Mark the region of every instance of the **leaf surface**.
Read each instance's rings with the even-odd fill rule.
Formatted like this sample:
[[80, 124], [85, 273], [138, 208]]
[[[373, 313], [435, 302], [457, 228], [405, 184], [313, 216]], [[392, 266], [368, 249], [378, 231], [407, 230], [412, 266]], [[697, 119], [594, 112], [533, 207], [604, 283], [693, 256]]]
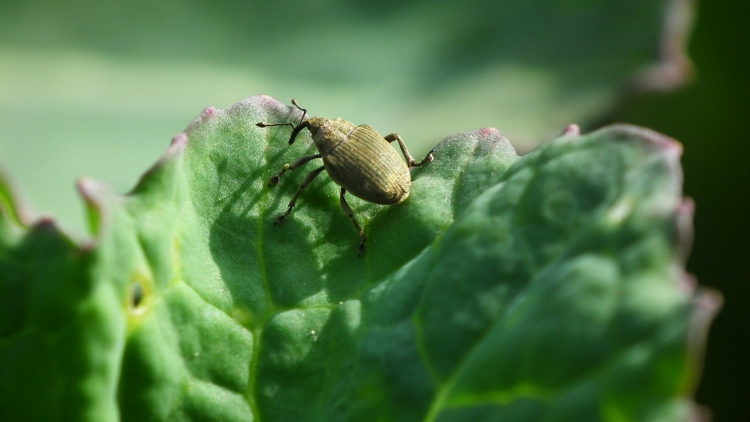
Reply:
[[684, 260], [691, 211], [681, 196], [680, 144], [653, 132], [630, 126], [612, 126], [581, 137], [573, 129], [521, 158], [495, 128], [449, 136], [435, 148], [435, 161], [412, 172], [412, 194], [404, 204], [387, 207], [349, 199], [369, 238], [366, 256], [357, 258], [358, 237], [338, 203], [338, 187], [323, 174], [304, 191], [285, 225], [273, 225], [313, 164], [285, 174], [277, 188], [269, 188], [266, 181], [286, 164], [315, 150], [306, 131], [289, 147], [289, 127], [257, 128], [255, 122], [299, 122], [300, 112], [265, 96], [247, 99], [225, 110], [206, 109], [172, 144], [166, 153], [125, 198], [91, 180], [80, 182], [95, 237], [90, 244], [74, 244], [46, 219], [26, 227], [9, 184], [1, 191], [0, 285], [0, 417], [154, 420], [547, 420], [679, 420], [692, 412], [690, 398], [698, 366], [687, 344], [697, 293], [685, 283]]

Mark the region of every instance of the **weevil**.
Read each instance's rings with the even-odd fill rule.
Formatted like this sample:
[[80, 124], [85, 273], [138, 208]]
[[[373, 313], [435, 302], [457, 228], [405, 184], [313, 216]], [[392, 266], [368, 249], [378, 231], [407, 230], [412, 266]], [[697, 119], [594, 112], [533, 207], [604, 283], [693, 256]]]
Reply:
[[[298, 134], [304, 129], [308, 129], [319, 154], [303, 156], [291, 164], [285, 164], [277, 175], [271, 177], [267, 186], [273, 187], [278, 184], [283, 174], [300, 167], [314, 159], [322, 159], [323, 165], [310, 172], [300, 185], [289, 203], [285, 213], [277, 217], [274, 224], [283, 224], [292, 211], [302, 191], [321, 173], [325, 170], [333, 181], [340, 186], [340, 205], [351, 221], [362, 240], [357, 251], [360, 257], [366, 250], [367, 237], [362, 227], [357, 221], [344, 195], [349, 193], [368, 202], [385, 205], [399, 204], [407, 199], [410, 193], [411, 179], [410, 168], [422, 166], [434, 160], [433, 150], [420, 162], [414, 160], [401, 137], [396, 132], [383, 137], [369, 125], [355, 125], [351, 122], [338, 118], [334, 119], [315, 117], [304, 120], [308, 110], [302, 108], [294, 98], [292, 104], [304, 113], [298, 125], [291, 123], [281, 123], [273, 124], [260, 122], [255, 125], [262, 128], [274, 126], [289, 126], [293, 129], [288, 144], [293, 144]], [[402, 160], [390, 144], [397, 141], [406, 161]]]

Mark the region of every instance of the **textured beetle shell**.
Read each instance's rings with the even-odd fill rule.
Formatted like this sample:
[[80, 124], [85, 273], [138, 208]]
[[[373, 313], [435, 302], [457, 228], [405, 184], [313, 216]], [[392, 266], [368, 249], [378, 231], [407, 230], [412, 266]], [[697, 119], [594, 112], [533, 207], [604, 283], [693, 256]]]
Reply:
[[408, 198], [411, 184], [411, 177], [409, 169], [404, 160], [389, 143], [369, 125], [354, 126], [351, 122], [338, 119], [321, 119], [312, 123], [313, 138], [320, 152], [327, 172], [332, 180], [352, 194], [366, 201], [385, 205], [401, 203]]

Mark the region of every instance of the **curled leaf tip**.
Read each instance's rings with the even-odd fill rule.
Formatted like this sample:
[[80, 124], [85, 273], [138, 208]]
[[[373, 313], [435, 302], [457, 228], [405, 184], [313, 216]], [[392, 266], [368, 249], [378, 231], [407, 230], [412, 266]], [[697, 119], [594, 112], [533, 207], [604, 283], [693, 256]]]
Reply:
[[678, 157], [682, 154], [682, 144], [676, 140], [666, 135], [647, 128], [629, 124], [616, 124], [607, 127], [601, 130], [612, 131], [614, 135], [618, 134], [625, 135], [625, 137], [636, 137], [642, 139], [656, 147], [664, 150], [664, 152], [673, 153]]
[[[706, 343], [709, 329], [712, 322], [723, 305], [723, 297], [721, 293], [715, 290], [707, 288], [698, 288], [692, 300], [692, 312], [690, 316], [689, 327], [687, 335], [687, 346], [690, 353], [697, 362], [702, 362], [704, 357]], [[701, 365], [696, 365], [693, 383], [694, 389], [699, 385]]]
[[51, 216], [42, 216], [36, 221], [37, 222], [33, 225], [39, 228], [48, 229], [53, 229], [55, 226], [55, 219]]
[[85, 200], [90, 203], [94, 203], [99, 202], [100, 198], [107, 190], [106, 185], [88, 177], [84, 177], [79, 179], [76, 185], [78, 190]]
[[502, 136], [501, 132], [497, 129], [493, 127], [488, 127], [480, 130], [480, 135], [484, 137], [497, 136]]
[[157, 162], [151, 170], [155, 168], [164, 164], [164, 162], [169, 160], [174, 157], [182, 154], [188, 144], [189, 138], [185, 132], [182, 132], [172, 138], [169, 146], [162, 156]]
[[579, 136], [580, 134], [580, 127], [576, 124], [571, 124], [564, 128], [563, 130], [560, 134], [560, 136]]
[[686, 263], [691, 251], [694, 237], [693, 223], [693, 219], [695, 208], [695, 203], [693, 199], [688, 197], [684, 197], [677, 206], [676, 213], [676, 221], [678, 233], [678, 249], [682, 262]]
[[184, 133], [180, 133], [172, 138], [170, 145], [170, 147], [180, 148], [184, 148], [188, 141], [188, 139], [187, 135], [183, 132]]
[[[21, 226], [28, 226], [35, 219], [35, 215], [28, 204], [23, 194], [10, 177], [0, 167], [0, 216], [3, 211], [7, 212], [9, 217], [13, 218]], [[6, 210], [2, 208], [7, 207]]]
[[708, 329], [711, 321], [719, 311], [723, 305], [723, 295], [718, 291], [707, 288], [700, 288], [693, 302], [694, 304], [694, 309], [701, 314], [700, 317], [704, 319], [706, 331]]
[[201, 114], [202, 117], [205, 118], [209, 118], [214, 116], [216, 112], [216, 111], [215, 107], [211, 106], [209, 106], [205, 108]]
[[693, 25], [695, 8], [695, 2], [691, 0], [669, 0], [666, 9], [664, 24], [661, 37], [659, 52], [659, 58], [657, 62], [641, 70], [635, 77], [631, 84], [631, 91], [636, 94], [647, 92], [664, 92], [673, 90], [689, 82], [693, 77], [695, 72], [692, 63], [687, 54], [688, 35]]
[[188, 132], [194, 127], [208, 122], [216, 118], [218, 111], [213, 106], [209, 106], [204, 109], [188, 126], [183, 132]]

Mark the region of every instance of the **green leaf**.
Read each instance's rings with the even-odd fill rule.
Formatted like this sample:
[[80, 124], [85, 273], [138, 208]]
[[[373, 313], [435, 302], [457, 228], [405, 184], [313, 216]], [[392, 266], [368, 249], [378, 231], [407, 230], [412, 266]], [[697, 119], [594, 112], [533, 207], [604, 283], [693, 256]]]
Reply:
[[267, 188], [267, 180], [285, 164], [315, 150], [306, 132], [290, 147], [288, 127], [256, 128], [255, 122], [298, 122], [302, 112], [260, 95], [223, 110], [208, 109], [172, 141], [172, 146], [129, 195], [119, 198], [91, 179], [78, 184], [89, 209], [94, 241], [76, 245], [45, 219], [27, 226], [7, 180], [0, 191], [0, 313], [0, 419], [141, 420], [519, 420], [680, 420], [692, 411], [690, 396], [696, 383], [698, 350], [687, 348], [688, 339], [702, 348], [690, 318], [707, 315], [713, 306], [695, 307], [694, 300], [711, 298], [685, 283], [684, 250], [689, 243], [691, 206], [682, 200], [679, 144], [649, 130], [617, 125], [581, 137], [572, 126], [563, 135], [521, 158], [495, 128], [449, 136], [435, 148], [435, 161], [412, 172], [412, 194], [404, 204], [384, 207], [353, 198], [349, 201], [368, 232], [368, 252], [357, 258], [358, 237], [338, 203], [338, 187], [323, 174], [304, 190], [286, 225], [273, 224], [313, 165], [285, 174], [277, 188]]

